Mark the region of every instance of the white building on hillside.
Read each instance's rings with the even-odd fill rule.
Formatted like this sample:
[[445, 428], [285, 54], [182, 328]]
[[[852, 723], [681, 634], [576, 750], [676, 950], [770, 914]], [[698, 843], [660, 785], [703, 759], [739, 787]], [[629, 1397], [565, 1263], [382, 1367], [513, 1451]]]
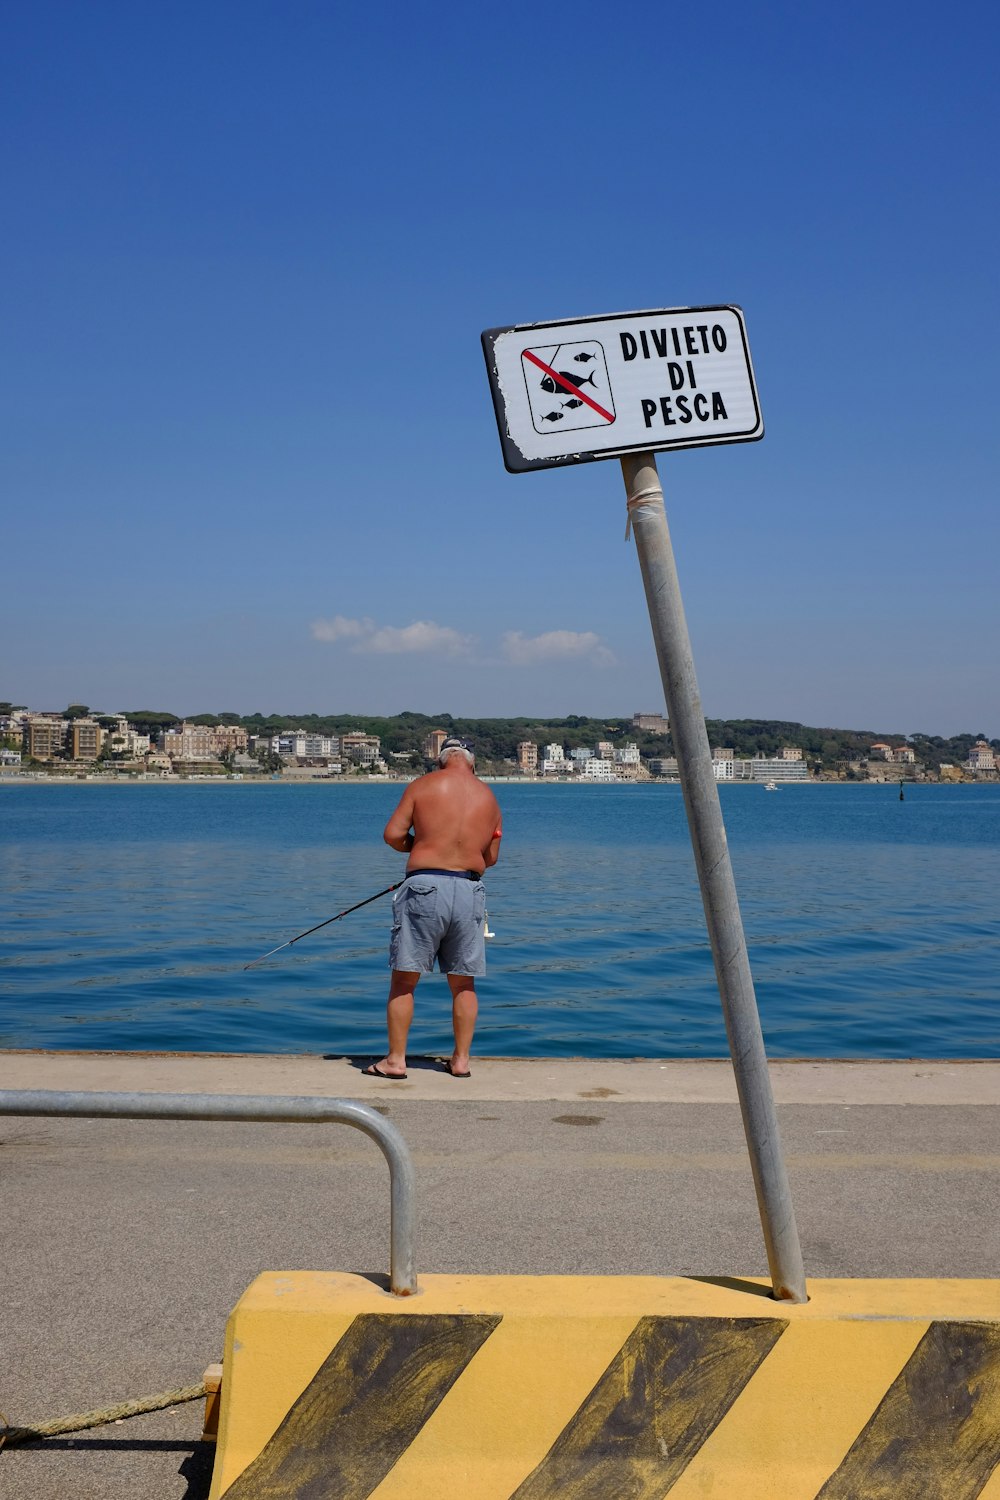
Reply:
[[592, 757], [583, 763], [581, 770], [582, 779], [594, 780], [608, 782], [617, 782], [619, 778], [612, 762], [598, 757]]
[[990, 745], [985, 740], [979, 740], [971, 747], [967, 764], [967, 768], [974, 771], [992, 771], [997, 769], [997, 762], [995, 753]]
[[151, 744], [150, 735], [137, 732], [124, 715], [114, 715], [114, 727], [109, 731], [111, 755], [126, 758], [140, 758], [148, 754]]
[[780, 756], [771, 758], [761, 757], [741, 763], [749, 769], [749, 775], [742, 778], [754, 781], [805, 781], [809, 779], [807, 766], [804, 761], [787, 760]]
[[299, 759], [327, 759], [339, 755], [339, 741], [337, 737], [309, 733], [299, 730], [288, 736], [279, 736], [279, 748], [281, 752]]

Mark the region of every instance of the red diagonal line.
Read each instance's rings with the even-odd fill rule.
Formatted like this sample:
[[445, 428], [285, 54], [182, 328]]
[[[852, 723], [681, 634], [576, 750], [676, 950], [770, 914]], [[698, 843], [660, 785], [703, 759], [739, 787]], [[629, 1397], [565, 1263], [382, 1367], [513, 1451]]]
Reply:
[[615, 418], [613, 414], [608, 412], [580, 388], [574, 385], [555, 370], [535, 356], [530, 350], [523, 350], [522, 358], [527, 359], [551, 377], [562, 387], [573, 396], [577, 396], [609, 422], [613, 422]]

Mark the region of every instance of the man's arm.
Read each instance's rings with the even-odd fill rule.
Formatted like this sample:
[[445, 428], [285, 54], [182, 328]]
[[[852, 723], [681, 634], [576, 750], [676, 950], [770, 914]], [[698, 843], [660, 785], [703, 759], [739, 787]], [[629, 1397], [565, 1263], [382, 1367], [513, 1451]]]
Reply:
[[484, 861], [486, 868], [492, 867], [497, 863], [502, 835], [502, 823], [498, 814], [495, 831], [487, 847], [484, 851]]
[[383, 836], [385, 843], [398, 852], [408, 853], [413, 845], [413, 836], [410, 831], [414, 812], [414, 799], [411, 788], [408, 786], [385, 828]]

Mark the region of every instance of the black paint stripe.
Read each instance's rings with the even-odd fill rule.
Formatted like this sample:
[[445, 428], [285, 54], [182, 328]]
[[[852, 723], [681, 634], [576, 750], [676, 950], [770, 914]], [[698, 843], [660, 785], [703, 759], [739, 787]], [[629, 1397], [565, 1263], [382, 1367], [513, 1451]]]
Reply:
[[497, 1315], [363, 1314], [356, 1317], [257, 1458], [225, 1492], [226, 1500], [362, 1500], [370, 1495], [401, 1456], [475, 1354], [501, 1321]]
[[976, 1500], [1000, 1461], [1000, 1324], [936, 1322], [932, 1324], [843, 1461], [824, 1486], [816, 1500]]
[[610, 1500], [610, 1496], [631, 1500], [661, 1500], [749, 1381], [788, 1325], [780, 1319], [744, 1319], [644, 1317], [541, 1463], [516, 1491], [514, 1500]]

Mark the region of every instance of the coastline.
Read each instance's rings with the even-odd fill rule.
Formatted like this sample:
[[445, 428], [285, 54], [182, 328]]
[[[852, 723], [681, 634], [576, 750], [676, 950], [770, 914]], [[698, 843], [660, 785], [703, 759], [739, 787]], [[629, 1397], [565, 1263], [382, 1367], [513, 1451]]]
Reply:
[[[185, 786], [340, 786], [403, 786], [419, 778], [386, 776], [344, 777], [294, 774], [275, 777], [177, 776], [119, 776], [81, 775], [53, 776], [43, 773], [19, 773], [12, 775], [0, 773], [0, 786]], [[655, 777], [647, 779], [610, 781], [582, 778], [499, 777], [486, 775], [480, 778], [485, 784], [542, 787], [632, 788], [657, 786], [681, 788], [680, 778]], [[943, 786], [968, 787], [1000, 784], [995, 781], [900, 780], [896, 778], [853, 780], [830, 779], [778, 781], [777, 789], [812, 787], [844, 787], [919, 788]], [[717, 783], [720, 787], [764, 789], [764, 782], [736, 780]]]

